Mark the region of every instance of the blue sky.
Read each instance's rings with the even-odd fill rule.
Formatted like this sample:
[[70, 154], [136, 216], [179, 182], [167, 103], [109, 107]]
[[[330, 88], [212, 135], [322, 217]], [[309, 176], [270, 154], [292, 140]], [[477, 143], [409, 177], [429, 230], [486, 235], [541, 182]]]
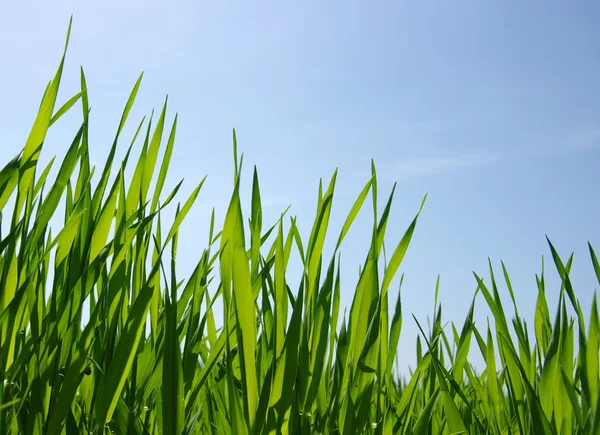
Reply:
[[[461, 325], [476, 287], [473, 271], [487, 278], [488, 256], [500, 274], [500, 259], [508, 266], [522, 314], [532, 322], [536, 295], [535, 276], [545, 255], [550, 301], [554, 305], [559, 287], [545, 238], [546, 233], [564, 257], [575, 251], [573, 278], [577, 294], [586, 310], [597, 286], [587, 251], [588, 240], [600, 251], [598, 186], [600, 181], [600, 27], [600, 4], [594, 1], [412, 2], [204, 2], [108, 1], [92, 5], [74, 2], [28, 5], [12, 2], [0, 6], [0, 96], [0, 151], [4, 162], [17, 153], [25, 141], [44, 88], [58, 65], [70, 14], [75, 15], [60, 101], [64, 101], [78, 91], [79, 65], [86, 69], [91, 105], [91, 157], [99, 166], [105, 160], [124, 104], [139, 73], [146, 73], [120, 149], [122, 154], [141, 117], [160, 107], [169, 94], [169, 119], [179, 112], [178, 133], [169, 187], [185, 177], [182, 201], [205, 174], [209, 176], [180, 240], [181, 277], [191, 270], [206, 239], [208, 217], [213, 206], [222, 220], [232, 185], [231, 129], [236, 127], [240, 151], [244, 153], [245, 199], [249, 198], [252, 165], [258, 165], [267, 225], [289, 204], [306, 238], [314, 215], [319, 177], [327, 181], [337, 166], [339, 172], [330, 232], [333, 242], [356, 196], [370, 175], [370, 158], [376, 161], [382, 202], [398, 180], [388, 232], [388, 250], [402, 235], [427, 192], [429, 196], [401, 272], [406, 273], [403, 290], [404, 323], [401, 339], [401, 368], [413, 363], [417, 329], [409, 313], [424, 321], [432, 311], [436, 277], [441, 274], [440, 298], [446, 319]], [[358, 268], [368, 245], [371, 217], [366, 206], [342, 247], [344, 304], [349, 306]], [[81, 119], [77, 111], [60, 122], [48, 136], [41, 160], [63, 155]], [[488, 312], [482, 298], [477, 300], [476, 318], [483, 329]], [[297, 268], [291, 267], [292, 289], [297, 287]]]

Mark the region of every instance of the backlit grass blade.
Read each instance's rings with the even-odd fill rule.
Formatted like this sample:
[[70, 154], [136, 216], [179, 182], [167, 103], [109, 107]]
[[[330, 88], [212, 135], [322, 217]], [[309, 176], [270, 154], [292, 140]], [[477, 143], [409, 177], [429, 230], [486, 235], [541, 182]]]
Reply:
[[240, 358], [242, 369], [242, 383], [244, 390], [244, 406], [248, 421], [249, 429], [253, 429], [259, 394], [257, 377], [255, 367], [256, 327], [254, 311], [254, 301], [250, 279], [250, 271], [246, 255], [243, 222], [239, 194], [239, 178], [235, 186], [234, 191], [224, 223], [221, 244], [223, 251], [221, 255], [221, 274], [225, 292], [229, 293], [232, 286], [235, 303], [235, 313], [238, 325], [237, 330], [238, 340], [240, 344]]
[[165, 150], [159, 173], [156, 184], [152, 201], [151, 211], [155, 211], [159, 200], [160, 194], [164, 185], [174, 146], [175, 139], [177, 127], [177, 115], [176, 115], [172, 125], [171, 129]]
[[303, 301], [303, 289], [301, 287], [295, 303], [286, 335], [285, 342], [282, 354], [278, 361], [273, 381], [269, 402], [269, 407], [273, 409], [269, 413], [267, 422], [269, 434], [276, 433], [278, 427], [283, 434], [288, 431], [290, 415], [290, 408], [293, 402], [293, 396], [288, 392], [297, 390], [297, 384], [298, 380], [297, 373], [299, 346], [301, 340]]
[[[40, 176], [37, 180], [34, 188], [33, 195], [34, 197], [38, 197], [38, 194], [40, 194], [40, 204], [41, 202], [41, 196], [43, 196], [40, 192], [44, 187], [49, 173], [52, 167], [55, 160], [55, 157], [53, 157], [42, 172]], [[38, 206], [38, 210], [39, 212], [39, 208]]]
[[78, 153], [83, 130], [83, 126], [78, 132], [72, 143], [60, 168], [57, 178], [44, 202], [38, 215], [31, 235], [29, 239], [31, 244], [35, 244], [42, 234], [51, 218], [54, 214], [65, 189], [74, 169], [78, 159]]
[[[141, 338], [142, 328], [145, 321], [152, 293], [151, 289], [146, 286], [140, 293], [137, 299], [133, 304], [129, 314], [123, 335], [117, 345], [112, 363], [108, 370], [101, 397], [98, 403], [97, 416], [98, 425], [102, 426], [110, 421], [125, 383], [135, 356], [139, 342]], [[158, 272], [158, 264], [155, 264], [149, 277]]]
[[24, 147], [21, 161], [19, 183], [19, 197], [15, 209], [16, 214], [19, 214], [25, 200], [26, 194], [32, 186], [38, 158], [41, 151], [41, 146], [44, 141], [51, 119], [55, 104], [62, 75], [70, 35], [72, 20], [71, 16], [68, 28], [64, 51], [57, 71], [53, 79], [50, 83], [45, 94], [35, 120], [34, 124]]
[[21, 157], [19, 154], [5, 166], [0, 172], [0, 211], [2, 211], [5, 205], [13, 193], [14, 189], [17, 187], [19, 174], [19, 168], [21, 164]]
[[404, 257], [415, 229], [418, 218], [426, 201], [426, 195], [423, 200], [419, 211], [400, 241], [393, 254], [390, 260], [390, 262], [385, 272], [381, 289], [382, 294], [385, 294], [392, 280]]
[[321, 289], [317, 298], [317, 303], [313, 326], [310, 359], [309, 374], [305, 381], [307, 382], [307, 394], [304, 400], [303, 409], [306, 413], [310, 410], [317, 396], [318, 388], [321, 385], [328, 341], [329, 329], [329, 323], [334, 282], [335, 264], [335, 258], [332, 258], [329, 266]]
[[52, 118], [49, 123], [49, 127], [53, 125], [58, 119], [73, 107], [76, 102], [81, 98], [85, 91], [83, 90], [78, 93], [72, 97], [56, 112]]
[[[150, 142], [148, 146], [147, 153], [145, 157], [145, 166], [143, 170], [141, 184], [141, 201], [143, 204], [146, 200], [155, 168], [159, 149], [163, 134], [167, 104], [167, 98], [165, 101]], [[157, 185], [155, 189], [155, 195], [160, 195], [162, 189], [162, 185]], [[150, 211], [154, 211], [155, 204]], [[163, 177], [162, 183], [164, 183], [164, 179]], [[168, 159], [166, 164], [168, 165]], [[169, 152], [168, 148], [166, 151]]]
[[600, 265], [594, 250], [593, 249], [590, 243], [588, 243], [588, 246], [593, 266], [598, 281], [600, 284]]
[[337, 241], [335, 250], [337, 251], [355, 219], [361, 208], [371, 188], [373, 182], [373, 178], [371, 178], [364, 187], [354, 203], [352, 208], [345, 221]]

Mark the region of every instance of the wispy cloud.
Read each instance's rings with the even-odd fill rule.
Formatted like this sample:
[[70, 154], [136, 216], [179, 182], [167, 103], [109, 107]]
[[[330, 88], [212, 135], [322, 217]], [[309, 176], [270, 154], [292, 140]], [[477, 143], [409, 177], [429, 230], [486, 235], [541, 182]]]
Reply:
[[457, 169], [481, 167], [497, 164], [508, 159], [508, 154], [496, 153], [472, 153], [452, 156], [442, 157], [411, 158], [400, 162], [394, 166], [395, 179], [406, 179], [421, 176], [429, 176]]
[[565, 145], [572, 150], [586, 150], [598, 147], [600, 146], [600, 128], [592, 127], [578, 130], [567, 137], [564, 141]]
[[424, 157], [404, 159], [391, 167], [395, 180], [402, 180], [417, 177], [435, 175], [446, 172], [451, 172], [462, 169], [490, 166], [505, 163], [511, 161], [539, 158], [561, 157], [576, 153], [600, 148], [600, 128], [585, 128], [572, 132], [564, 137], [544, 141], [546, 146], [542, 147], [531, 147], [495, 152], [466, 153], [457, 155]]

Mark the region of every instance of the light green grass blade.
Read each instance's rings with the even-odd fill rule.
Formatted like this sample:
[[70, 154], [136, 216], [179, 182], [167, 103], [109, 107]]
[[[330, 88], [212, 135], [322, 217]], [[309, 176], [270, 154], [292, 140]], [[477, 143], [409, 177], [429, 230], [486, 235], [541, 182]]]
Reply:
[[244, 407], [247, 414], [249, 430], [253, 429], [259, 396], [255, 357], [256, 339], [256, 327], [254, 311], [254, 302], [249, 267], [246, 255], [243, 222], [239, 193], [239, 178], [236, 183], [223, 228], [223, 233], [221, 239], [221, 275], [225, 293], [230, 294], [230, 288], [233, 287], [233, 296], [235, 300], [235, 313], [238, 325], [237, 330], [238, 340], [240, 344], [240, 358], [242, 369], [242, 382], [244, 390]]
[[59, 66], [53, 79], [50, 83], [45, 94], [35, 120], [23, 150], [20, 169], [19, 186], [18, 191], [20, 195], [15, 208], [16, 216], [20, 213], [28, 191], [29, 191], [33, 184], [37, 162], [52, 116], [62, 75], [70, 34], [72, 22], [72, 16], [68, 28], [65, 46]]
[[155, 211], [157, 207], [160, 195], [162, 191], [168, 170], [169, 165], [171, 160], [175, 140], [177, 128], [177, 120], [178, 118], [176, 114], [175, 119], [174, 119], [165, 150], [159, 173], [157, 180], [151, 207], [151, 211]]
[[74, 105], [83, 95], [85, 91], [83, 90], [78, 93], [72, 97], [56, 112], [52, 118], [49, 123], [49, 127], [53, 125], [62, 116], [71, 109]]
[[0, 210], [1, 212], [16, 188], [17, 187], [19, 175], [19, 168], [21, 164], [21, 158], [20, 155], [12, 159], [0, 172]]
[[371, 188], [373, 182], [373, 178], [371, 178], [364, 187], [359, 195], [355, 201], [352, 208], [345, 221], [337, 241], [335, 251], [337, 251], [355, 219], [361, 208]]
[[382, 294], [386, 293], [392, 280], [402, 261], [406, 253], [416, 226], [417, 221], [420, 214], [425, 203], [427, 196], [425, 196], [423, 200], [419, 211], [407, 230], [406, 231], [391, 257], [390, 262], [385, 272], [381, 289]]

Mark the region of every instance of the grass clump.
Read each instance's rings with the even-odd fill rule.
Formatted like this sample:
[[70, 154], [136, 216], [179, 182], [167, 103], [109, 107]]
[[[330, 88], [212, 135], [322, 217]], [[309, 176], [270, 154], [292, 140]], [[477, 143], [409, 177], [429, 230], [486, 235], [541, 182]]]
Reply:
[[[269, 228], [263, 227], [258, 175], [254, 170], [249, 226], [245, 225], [239, 191], [241, 161], [235, 158], [235, 184], [223, 226], [218, 230], [212, 218], [208, 243], [189, 278], [178, 280], [175, 267], [179, 227], [197, 198], [204, 179], [183, 203], [173, 204], [181, 183], [168, 193], [163, 192], [178, 121], [166, 127], [164, 107], [154, 127], [148, 125], [138, 161], [130, 159], [131, 146], [122, 162], [114, 160], [117, 145], [140, 85], [140, 76], [127, 102], [108, 157], [97, 183], [93, 183], [88, 149], [88, 98], [85, 74], [81, 72], [81, 91], [58, 109], [56, 102], [65, 56], [47, 89], [23, 151], [0, 170], [0, 219], [11, 219], [0, 239], [0, 433], [259, 434], [299, 433], [438, 434], [600, 434], [600, 390], [598, 362], [600, 327], [595, 297], [587, 321], [569, 278], [572, 256], [565, 264], [549, 241], [551, 253], [562, 283], [554, 318], [547, 307], [544, 273], [538, 279], [538, 298], [531, 338], [527, 324], [519, 315], [507, 272], [502, 270], [517, 315], [508, 322], [491, 265], [489, 284], [474, 276], [493, 315], [494, 329], [482, 330], [473, 323], [475, 298], [461, 329], [443, 329], [441, 306], [436, 302], [433, 325], [417, 339], [417, 367], [406, 380], [392, 373], [403, 319], [400, 299], [389, 301], [388, 292], [415, 231], [419, 211], [382, 269], [382, 247], [394, 191], [380, 215], [377, 211], [377, 177], [375, 168], [344, 222], [331, 258], [324, 258], [323, 251], [337, 175], [319, 193], [317, 212], [309, 238], [302, 238], [293, 218], [285, 229], [283, 218]], [[373, 200], [372, 238], [356, 286], [349, 315], [340, 321], [340, 265], [336, 258], [343, 240], [369, 194]], [[47, 130], [65, 113], [81, 105], [82, 121], [52, 183], [47, 179], [52, 163], [40, 171], [37, 164]], [[300, 254], [303, 272], [299, 286], [292, 289], [285, 276], [292, 248]], [[479, 349], [487, 367], [477, 374], [467, 359], [472, 345]], [[162, 209], [176, 208], [173, 224], [163, 234], [160, 223]], [[53, 235], [49, 224], [64, 203], [64, 226]], [[223, 301], [223, 328], [216, 329], [213, 306], [216, 300]], [[591, 262], [600, 281], [600, 265], [590, 245]], [[126, 181], [125, 170], [133, 162], [133, 176]], [[575, 320], [568, 317], [567, 306], [577, 314]]]

